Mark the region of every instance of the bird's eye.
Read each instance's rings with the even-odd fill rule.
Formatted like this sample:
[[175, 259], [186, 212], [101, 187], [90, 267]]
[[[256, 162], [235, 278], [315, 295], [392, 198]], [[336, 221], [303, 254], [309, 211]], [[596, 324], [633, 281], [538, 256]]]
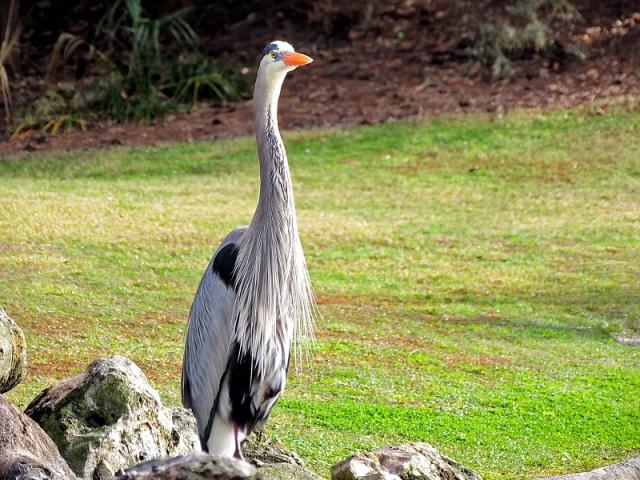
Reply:
[[272, 51], [270, 55], [271, 55], [271, 57], [275, 59], [277, 55], [276, 52]]

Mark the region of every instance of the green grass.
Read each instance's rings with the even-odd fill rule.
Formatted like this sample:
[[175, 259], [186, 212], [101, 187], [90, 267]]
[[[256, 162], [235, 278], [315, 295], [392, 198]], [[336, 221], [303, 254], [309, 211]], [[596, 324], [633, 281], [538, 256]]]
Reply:
[[[302, 455], [314, 469], [326, 475], [329, 466], [352, 452], [403, 441], [426, 441], [490, 479], [524, 478], [587, 469], [627, 457], [640, 450], [640, 349], [617, 344], [612, 335], [640, 330], [640, 113], [611, 110], [598, 117], [583, 111], [519, 112], [498, 120], [477, 116], [322, 132], [285, 134], [293, 173], [301, 233], [323, 317], [312, 363], [292, 372], [288, 389], [272, 415], [268, 433]], [[179, 404], [179, 374], [187, 313], [203, 269], [225, 232], [250, 220], [257, 197], [257, 164], [253, 139], [17, 157], [0, 159], [0, 302], [27, 332], [31, 376], [8, 396], [22, 407], [46, 385], [82, 370], [93, 358], [114, 353], [128, 355], [142, 367], [168, 404]]]

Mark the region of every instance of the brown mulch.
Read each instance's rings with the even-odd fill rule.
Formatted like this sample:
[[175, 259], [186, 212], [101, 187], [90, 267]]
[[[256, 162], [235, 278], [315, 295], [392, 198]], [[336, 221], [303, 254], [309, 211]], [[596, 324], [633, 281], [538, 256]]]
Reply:
[[[587, 55], [587, 61], [560, 63], [536, 57], [516, 62], [516, 75], [508, 80], [490, 82], [480, 67], [442, 56], [440, 39], [415, 35], [412, 40], [390, 40], [386, 38], [357, 37], [336, 47], [327, 47], [309, 39], [292, 42], [299, 50], [314, 56], [315, 62], [290, 74], [283, 89], [280, 104], [280, 126], [285, 129], [293, 129], [379, 123], [394, 119], [409, 119], [470, 112], [494, 112], [498, 114], [516, 108], [564, 108], [604, 99], [640, 95], [640, 12], [635, 27], [624, 30], [616, 29], [616, 19], [602, 17], [584, 25], [577, 37]], [[86, 131], [77, 130], [52, 136], [35, 131], [24, 138], [0, 141], [0, 155], [37, 151], [101, 148], [117, 145], [151, 145], [168, 142], [215, 139], [253, 134], [253, 114], [250, 100], [219, 108], [204, 104], [196, 105], [191, 113], [165, 116], [152, 125], [140, 124], [112, 125], [92, 121]], [[259, 50], [261, 44], [266, 44], [269, 36], [253, 37], [250, 47], [242, 38], [227, 41], [235, 48]]]

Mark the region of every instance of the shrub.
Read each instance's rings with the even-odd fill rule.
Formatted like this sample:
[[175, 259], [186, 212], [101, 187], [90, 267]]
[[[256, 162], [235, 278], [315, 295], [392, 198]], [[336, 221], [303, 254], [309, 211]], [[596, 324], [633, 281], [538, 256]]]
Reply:
[[[239, 95], [231, 80], [233, 76], [216, 62], [195, 54], [199, 39], [185, 18], [189, 8], [184, 8], [155, 19], [146, 16], [140, 0], [119, 0], [114, 3], [98, 26], [98, 33], [104, 32], [112, 44], [130, 53], [116, 65], [116, 71], [111, 75], [103, 88], [105, 93], [97, 103], [98, 108], [119, 120], [133, 119], [138, 120], [150, 120], [156, 116], [176, 107], [179, 102], [183, 102], [188, 98], [196, 100], [201, 90], [207, 88], [210, 97], [222, 101], [237, 99]], [[174, 46], [189, 55], [186, 62], [173, 52], [167, 53], [167, 46]]]
[[512, 61], [536, 53], [546, 56], [565, 54], [572, 56], [581, 56], [579, 51], [566, 51], [562, 48], [560, 40], [565, 26], [580, 19], [580, 14], [568, 0], [519, 0], [510, 4], [488, 0], [483, 2], [470, 2], [466, 0], [458, 0], [458, 8], [461, 13], [462, 23], [469, 34], [467, 53], [490, 70], [492, 79], [507, 77], [513, 73]]
[[207, 98], [221, 103], [238, 99], [246, 92], [246, 83], [241, 75], [235, 74], [213, 59], [198, 53], [199, 39], [187, 19], [190, 8], [183, 8], [153, 19], [143, 8], [141, 0], [117, 0], [110, 4], [89, 36], [93, 37], [91, 42], [81, 36], [67, 32], [61, 33], [53, 47], [45, 78], [53, 81], [56, 76], [65, 78], [63, 68], [75, 61], [77, 66], [73, 82], [49, 82], [38, 98], [22, 111], [16, 132], [37, 128], [52, 132], [85, 124], [78, 121], [83, 116], [105, 116], [118, 121], [135, 120], [149, 121], [158, 116], [201, 98]]

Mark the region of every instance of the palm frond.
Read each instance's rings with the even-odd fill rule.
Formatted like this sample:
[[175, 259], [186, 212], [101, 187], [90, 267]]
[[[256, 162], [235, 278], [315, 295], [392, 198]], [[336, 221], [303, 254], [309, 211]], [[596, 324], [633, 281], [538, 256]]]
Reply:
[[55, 70], [68, 61], [80, 47], [84, 46], [88, 48], [87, 59], [92, 60], [96, 58], [112, 66], [112, 64], [108, 56], [93, 45], [87, 42], [83, 38], [68, 32], [62, 32], [58, 38], [53, 49], [46, 73], [46, 78], [51, 79]]
[[11, 123], [12, 104], [11, 89], [9, 77], [6, 67], [6, 64], [10, 57], [12, 52], [16, 46], [21, 32], [21, 26], [19, 22], [14, 30], [11, 32], [11, 19], [15, 16], [16, 0], [11, 0], [7, 18], [7, 24], [4, 29], [4, 35], [0, 47], [0, 91], [2, 96], [5, 112], [5, 116], [7, 123]]

